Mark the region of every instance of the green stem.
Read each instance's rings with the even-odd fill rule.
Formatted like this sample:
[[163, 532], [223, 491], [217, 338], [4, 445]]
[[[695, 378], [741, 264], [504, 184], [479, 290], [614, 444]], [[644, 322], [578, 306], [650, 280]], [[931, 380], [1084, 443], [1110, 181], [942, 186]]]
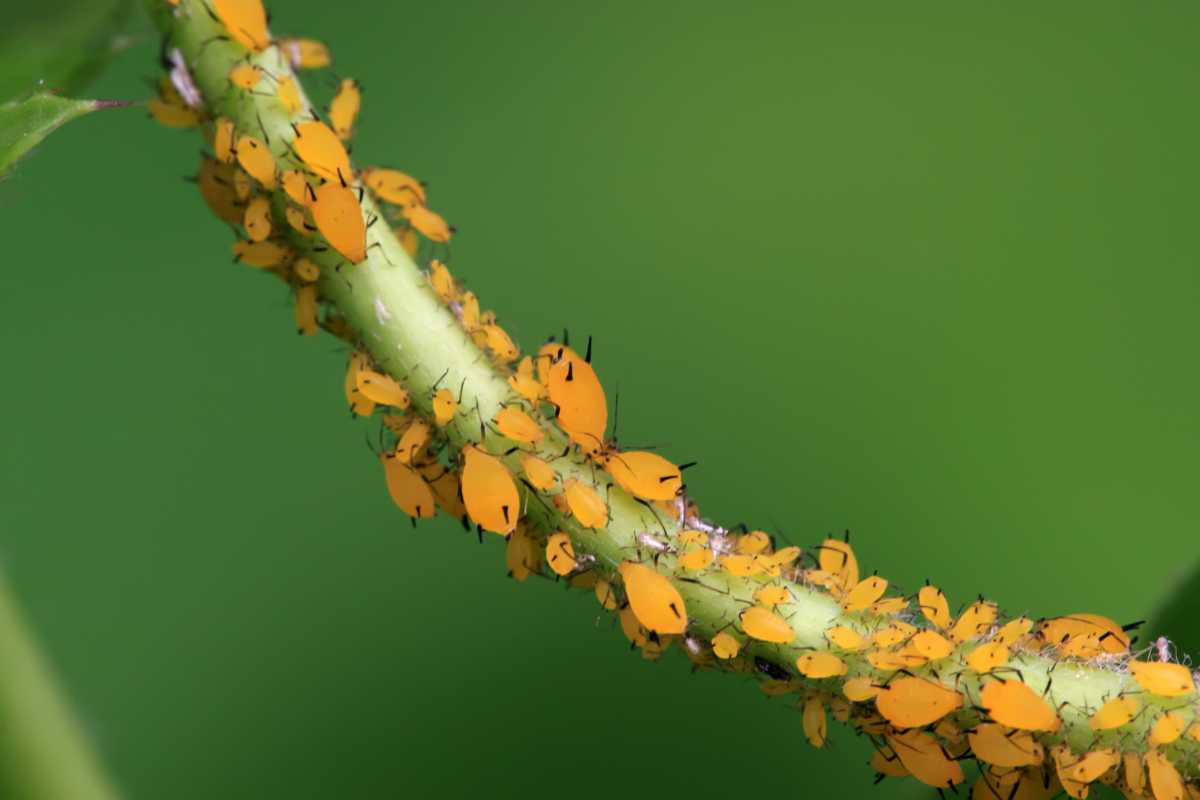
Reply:
[[0, 575], [0, 795], [11, 800], [48, 800], [62, 798], [77, 800], [116, 800], [117, 794], [102, 770], [52, 677], [51, 671], [18, 613], [4, 580]]

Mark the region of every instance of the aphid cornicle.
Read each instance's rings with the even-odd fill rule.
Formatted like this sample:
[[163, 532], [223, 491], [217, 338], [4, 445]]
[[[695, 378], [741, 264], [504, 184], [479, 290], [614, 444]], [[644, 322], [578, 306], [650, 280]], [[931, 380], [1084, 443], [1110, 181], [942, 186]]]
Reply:
[[255, 52], [263, 50], [270, 45], [270, 38], [267, 28], [266, 13], [261, 0], [211, 0], [213, 10], [234, 41]]
[[327, 182], [316, 189], [311, 208], [317, 229], [335, 250], [353, 264], [358, 264], [366, 260], [366, 227], [357, 196], [350, 188], [339, 183]]
[[658, 634], [680, 634], [686, 629], [688, 620], [684, 600], [670, 580], [647, 566], [633, 562], [623, 561], [617, 568], [624, 582], [627, 596], [631, 607], [641, 625]]
[[461, 472], [462, 493], [467, 512], [471, 520], [485, 530], [505, 536], [514, 530], [520, 514], [519, 494], [511, 473], [500, 459], [487, 453], [471, 442], [461, 449], [464, 465]]
[[329, 114], [333, 130], [341, 139], [346, 140], [350, 139], [352, 135], [354, 122], [359, 112], [361, 103], [361, 89], [355, 80], [348, 78], [342, 81], [337, 92], [331, 102]]

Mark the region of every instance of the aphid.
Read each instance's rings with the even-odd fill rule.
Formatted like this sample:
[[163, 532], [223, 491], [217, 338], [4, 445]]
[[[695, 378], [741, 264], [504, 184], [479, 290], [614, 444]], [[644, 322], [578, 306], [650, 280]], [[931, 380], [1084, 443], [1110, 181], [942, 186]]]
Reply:
[[311, 208], [316, 227], [334, 249], [353, 264], [358, 264], [366, 259], [366, 227], [358, 200], [353, 191], [340, 183], [327, 182], [317, 188]]
[[914, 634], [907, 644], [906, 648], [928, 660], [933, 661], [948, 657], [954, 651], [954, 645], [940, 634], [934, 631], [926, 630]]
[[1146, 779], [1145, 768], [1141, 754], [1126, 751], [1123, 756], [1123, 770], [1126, 782], [1132, 791], [1139, 796], [1144, 794]]
[[615, 592], [611, 584], [606, 580], [601, 579], [597, 581], [594, 589], [597, 600], [604, 609], [611, 611], [618, 608], [618, 603]]
[[864, 702], [877, 696], [884, 688], [873, 683], [870, 678], [862, 677], [856, 677], [848, 680], [843, 684], [842, 689], [844, 695], [853, 702]]
[[869, 764], [880, 777], [907, 777], [911, 774], [903, 765], [899, 758], [887, 747], [873, 751]]
[[299, 170], [285, 170], [279, 174], [279, 182], [290, 200], [303, 208], [308, 207], [312, 199], [310, 187], [303, 172]]
[[292, 146], [297, 155], [312, 172], [328, 181], [339, 185], [350, 180], [352, 175], [349, 157], [342, 142], [328, 126], [319, 121], [306, 121], [294, 125], [295, 136]]
[[686, 607], [682, 597], [671, 581], [651, 568], [634, 562], [624, 561], [617, 568], [624, 582], [629, 603], [640, 624], [659, 634], [676, 634], [683, 633], [687, 625]]
[[1155, 800], [1182, 800], [1185, 796], [1184, 786], [1181, 776], [1175, 767], [1165, 754], [1158, 750], [1152, 750], [1145, 755], [1145, 762], [1151, 787]]
[[426, 200], [425, 190], [422, 184], [411, 176], [397, 170], [378, 168], [367, 168], [362, 173], [362, 180], [374, 194], [386, 202], [405, 207], [416, 204], [424, 204]]
[[[678, 494], [682, 486], [680, 469], [662, 456], [646, 451], [606, 453], [601, 459], [602, 465], [607, 469], [619, 486], [636, 497], [646, 500], [669, 500]], [[561, 424], [561, 410], [559, 418]]]
[[160, 98], [156, 97], [148, 100], [146, 104], [147, 109], [155, 120], [166, 127], [176, 129], [188, 129], [199, 125], [201, 121], [201, 116], [199, 112], [181, 104], [168, 103]]
[[1038, 635], [1048, 643], [1058, 646], [1064, 655], [1086, 658], [1090, 658], [1101, 653], [1118, 654], [1129, 652], [1130, 636], [1114, 621], [1099, 615], [1081, 613], [1043, 620], [1039, 623], [1037, 629]]
[[233, 173], [233, 185], [238, 202], [244, 202], [251, 196], [253, 189], [253, 183], [250, 175], [240, 168], [236, 168]]
[[778, 585], [769, 585], [758, 588], [754, 593], [754, 598], [757, 603], [770, 608], [787, 602], [791, 599], [791, 595], [786, 586]]
[[268, 197], [260, 195], [256, 197], [247, 205], [243, 218], [243, 225], [249, 237], [252, 242], [261, 242], [268, 238], [271, 232], [271, 212], [270, 201]]
[[828, 573], [836, 578], [836, 584], [841, 592], [857, 584], [859, 580], [859, 570], [857, 560], [852, 549], [847, 541], [826, 538], [819, 547], [818, 563], [821, 570]]
[[276, 184], [276, 165], [274, 157], [267, 146], [261, 140], [249, 135], [243, 135], [238, 139], [235, 151], [238, 163], [247, 173], [267, 189], [273, 189]]
[[856, 631], [848, 627], [842, 626], [836, 626], [825, 631], [825, 638], [837, 648], [850, 652], [857, 652], [865, 649], [869, 645], [868, 640]]
[[522, 470], [530, 484], [539, 491], [547, 491], [556, 485], [558, 476], [554, 469], [542, 459], [530, 454], [526, 454], [521, 457]]
[[473, 331], [480, 327], [480, 310], [478, 300], [475, 294], [471, 291], [467, 291], [461, 296], [459, 318], [464, 328], [469, 331]]
[[832, 653], [824, 652], [806, 653], [798, 657], [795, 663], [801, 674], [812, 679], [821, 679], [840, 676], [847, 673], [848, 667], [842, 659]]
[[763, 641], [783, 644], [790, 643], [795, 637], [795, 632], [791, 625], [782, 617], [768, 609], [759, 606], [755, 606], [746, 609], [740, 613], [740, 619], [744, 632], [753, 638]]
[[918, 631], [915, 627], [899, 620], [892, 622], [889, 626], [877, 631], [872, 638], [875, 645], [880, 648], [885, 648], [893, 646], [913, 636]]
[[317, 306], [317, 287], [312, 284], [307, 284], [297, 288], [293, 311], [298, 333], [302, 335], [314, 335], [318, 329]]
[[290, 227], [295, 231], [306, 238], [311, 236], [315, 229], [309, 223], [305, 213], [303, 210], [294, 206], [289, 206], [285, 208], [285, 217]]
[[949, 637], [954, 641], [961, 644], [969, 639], [979, 636], [986, 632], [995, 621], [997, 613], [996, 604], [989, 601], [979, 600], [967, 608], [949, 630]]
[[435, 243], [444, 243], [449, 241], [455, 229], [447, 223], [443, 217], [422, 205], [409, 205], [402, 208], [403, 217], [414, 229]]
[[908, 600], [902, 597], [894, 597], [892, 598], [884, 598], [873, 603], [868, 610], [870, 613], [882, 616], [894, 616], [904, 612], [908, 607]]
[[221, 220], [232, 225], [240, 224], [243, 219], [243, 210], [240, 206], [233, 184], [234, 167], [220, 163], [213, 159], [205, 158], [201, 162], [196, 182], [203, 199], [211, 212]]
[[747, 577], [761, 573], [761, 565], [755, 561], [755, 557], [751, 556], [734, 554], [720, 557], [720, 565], [723, 570], [736, 577]]
[[530, 536], [523, 526], [518, 526], [509, 537], [506, 546], [506, 564], [510, 573], [519, 582], [523, 582], [531, 575], [537, 572], [540, 558], [536, 541]]
[[679, 559], [679, 565], [683, 568], [692, 571], [699, 571], [708, 568], [713, 562], [715, 557], [712, 551], [705, 547], [691, 547], [682, 554]]
[[[403, 463], [411, 463], [416, 460], [416, 456], [429, 444], [431, 431], [429, 427], [423, 420], [413, 419], [400, 436], [394, 451], [395, 457]], [[370, 407], [374, 409], [374, 401]]]
[[1054, 709], [1041, 697], [1019, 680], [996, 680], [985, 685], [981, 692], [981, 703], [993, 720], [1009, 727], [1023, 730], [1056, 732], [1061, 722]]
[[[461, 498], [461, 486], [457, 472], [443, 466], [435, 460], [421, 465], [418, 469], [432, 490], [437, 505], [449, 516], [463, 524], [464, 528], [469, 527], [465, 507]], [[532, 558], [537, 559], [537, 549], [534, 545]]]
[[262, 69], [253, 64], [247, 62], [237, 64], [231, 68], [228, 74], [228, 78], [231, 84], [245, 91], [250, 91], [256, 88], [263, 78], [264, 73]]
[[553, 572], [560, 576], [566, 576], [575, 570], [577, 566], [573, 546], [570, 539], [565, 533], [557, 532], [549, 536], [546, 547], [546, 559]]
[[573, 477], [564, 482], [564, 494], [571, 513], [584, 528], [603, 528], [608, 522], [608, 508], [603, 498], [590, 486]]
[[933, 724], [947, 714], [963, 705], [962, 698], [959, 693], [931, 681], [915, 677], [904, 677], [890, 682], [886, 688], [875, 697], [876, 706], [881, 714], [897, 729], [917, 728]]
[[606, 397], [597, 375], [589, 362], [564, 345], [556, 345], [556, 360], [548, 367], [546, 385], [548, 398], [557, 409], [557, 422], [573, 441], [591, 455], [602, 450], [608, 418]]
[[498, 429], [503, 436], [516, 442], [532, 445], [542, 440], [545, 434], [539, 424], [525, 412], [515, 406], [508, 406], [501, 409], [496, 415], [495, 420]]
[[[744, 555], [757, 555], [766, 552], [771, 544], [769, 535], [763, 531], [755, 530], [746, 533], [739, 537], [735, 544], [735, 552]], [[671, 462], [666, 462], [669, 466]], [[645, 455], [654, 455], [649, 453]]]
[[736, 657], [740, 649], [740, 645], [736, 639], [727, 632], [723, 631], [716, 634], [711, 641], [714, 653], [719, 659], [726, 660]]
[[946, 629], [952, 620], [947, 599], [942, 591], [936, 587], [927, 584], [918, 591], [918, 601], [922, 614], [939, 629]]
[[1194, 691], [1193, 676], [1186, 666], [1178, 664], [1154, 662], [1130, 661], [1128, 666], [1133, 677], [1142, 688], [1149, 693], [1165, 697], [1180, 696]]
[[518, 365], [517, 371], [508, 378], [508, 383], [518, 394], [531, 403], [537, 403], [543, 393], [545, 387], [533, 377], [532, 358], [527, 355]]
[[1017, 643], [1029, 633], [1033, 626], [1033, 621], [1025, 617], [1021, 617], [1010, 621], [1001, 627], [992, 640], [1011, 647]]
[[958, 762], [949, 756], [934, 737], [918, 730], [911, 730], [885, 737], [888, 745], [908, 771], [921, 782], [934, 787], [944, 789], [963, 782], [965, 777]]
[[289, 247], [274, 241], [269, 240], [261, 242], [251, 242], [241, 241], [235, 242], [232, 249], [235, 259], [250, 266], [261, 268], [270, 268], [286, 264], [294, 255], [294, 251]]
[[827, 733], [827, 719], [824, 705], [819, 696], [814, 694], [809, 696], [804, 704], [802, 714], [802, 723], [806, 738], [814, 748], [822, 749]]
[[1000, 642], [992, 641], [976, 647], [967, 657], [967, 665], [977, 673], [987, 673], [1007, 664], [1010, 656], [1010, 651], [1008, 646]]
[[843, 600], [842, 605], [846, 612], [852, 613], [864, 610], [880, 598], [887, 589], [888, 581], [880, 576], [870, 576], [857, 583], [848, 592]]
[[709, 535], [705, 532], [700, 530], [689, 529], [680, 532], [677, 536], [677, 540], [681, 546], [694, 545], [707, 547], [709, 543]]
[[267, 27], [266, 13], [261, 0], [211, 0], [214, 12], [234, 40], [246, 48], [256, 52], [264, 50], [271, 43]]
[[306, 69], [326, 67], [331, 63], [331, 57], [327, 46], [318, 41], [304, 38], [287, 38], [279, 40], [277, 44], [285, 55], [293, 68]]
[[429, 273], [430, 283], [435, 292], [443, 303], [449, 304], [457, 299], [459, 288], [447, 266], [439, 260], [434, 259], [430, 262]]
[[289, 76], [283, 76], [278, 81], [276, 88], [276, 96], [287, 112], [292, 115], [296, 114], [303, 109], [303, 100], [298, 86], [295, 80]]
[[514, 530], [520, 513], [518, 490], [511, 474], [501, 460], [487, 453], [471, 442], [462, 448], [464, 463], [461, 473], [461, 482], [464, 501], [468, 515], [474, 522], [485, 530], [504, 535]]
[[410, 404], [409, 393], [397, 382], [389, 376], [370, 369], [363, 369], [356, 374], [356, 384], [359, 391], [375, 403], [402, 409], [408, 408]]
[[978, 759], [994, 766], [1010, 768], [1039, 765], [1044, 759], [1044, 751], [1040, 744], [1035, 741], [1030, 733], [1022, 731], [1008, 731], [1004, 726], [994, 723], [983, 723], [967, 734], [971, 750]]
[[354, 79], [343, 79], [336, 94], [331, 102], [329, 114], [334, 132], [343, 140], [351, 139], [355, 120], [359, 112], [361, 103], [361, 91], [358, 84]]
[[1157, 719], [1152, 726], [1149, 738], [1151, 746], [1165, 746], [1171, 744], [1181, 736], [1187, 724], [1183, 716], [1175, 712], [1167, 712]]
[[357, 385], [357, 375], [360, 370], [368, 368], [369, 364], [369, 357], [364, 353], [356, 351], [350, 358], [343, 384], [347, 404], [355, 415], [364, 416], [370, 416], [375, 408], [375, 404], [359, 392]]
[[509, 364], [519, 356], [519, 350], [507, 332], [496, 324], [483, 325], [483, 330], [486, 336], [488, 348], [500, 363]]
[[385, 476], [389, 493], [395, 504], [411, 517], [415, 519], [434, 516], [435, 510], [435, 501], [430, 487], [414, 469], [396, 458], [383, 455], [381, 459], [385, 469]]
[[802, 552], [801, 547], [793, 546], [788, 546], [777, 551], [770, 555], [770, 560], [773, 565], [779, 567], [783, 567], [789, 565], [801, 556]]
[[214, 135], [213, 144], [215, 156], [218, 161], [224, 164], [232, 163], [234, 159], [235, 125], [233, 121], [224, 117], [218, 117], [214, 124]]
[[441, 388], [435, 392], [432, 403], [436, 424], [440, 427], [444, 427], [455, 417], [460, 403], [449, 389]]
[[1118, 696], [1107, 701], [1089, 720], [1089, 725], [1092, 730], [1099, 731], [1121, 727], [1128, 723], [1139, 711], [1141, 704], [1136, 698]]

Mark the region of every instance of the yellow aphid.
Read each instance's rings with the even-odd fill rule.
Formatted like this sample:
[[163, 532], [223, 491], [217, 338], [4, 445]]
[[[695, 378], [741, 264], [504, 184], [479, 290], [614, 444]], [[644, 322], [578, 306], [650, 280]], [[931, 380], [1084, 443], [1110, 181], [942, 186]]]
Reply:
[[821, 570], [836, 577], [838, 585], [843, 589], [847, 589], [859, 583], [859, 570], [857, 560], [848, 542], [829, 538], [822, 542], [819, 549], [818, 563]]
[[733, 636], [723, 631], [716, 634], [711, 641], [714, 653], [719, 659], [726, 660], [736, 657], [740, 649], [740, 644]]
[[889, 748], [873, 751], [869, 764], [872, 769], [881, 776], [890, 777], [907, 777], [911, 774], [903, 765], [899, 758]]
[[824, 635], [829, 642], [839, 649], [851, 652], [856, 652], [866, 649], [869, 643], [866, 638], [851, 628], [843, 626], [836, 626], [827, 630]]
[[303, 102], [299, 88], [294, 79], [289, 76], [283, 76], [278, 81], [276, 89], [276, 96], [289, 114], [296, 114], [302, 110]]
[[397, 170], [378, 168], [370, 168], [363, 171], [362, 176], [363, 181], [374, 194], [386, 202], [405, 207], [416, 204], [424, 204], [426, 200], [425, 190], [422, 184], [411, 176]]
[[1183, 781], [1178, 771], [1165, 754], [1158, 750], [1152, 750], [1145, 755], [1145, 762], [1151, 787], [1155, 800], [1183, 800], [1185, 793]]
[[461, 484], [464, 503], [470, 519], [485, 530], [505, 535], [514, 530], [520, 513], [519, 496], [513, 477], [501, 460], [487, 453], [474, 444], [468, 443], [462, 450], [464, 465], [461, 472]]
[[480, 325], [480, 310], [478, 300], [475, 294], [471, 291], [467, 291], [461, 296], [460, 303], [460, 320], [465, 328], [469, 331], [477, 329]]
[[166, 102], [160, 98], [155, 97], [148, 100], [146, 104], [148, 110], [153, 118], [165, 127], [177, 129], [187, 129], [199, 125], [202, 117], [198, 111], [181, 104], [175, 104]]
[[494, 324], [484, 325], [483, 330], [487, 338], [487, 347], [495, 356], [500, 363], [509, 364], [519, 356], [519, 350], [507, 332], [499, 326]]
[[931, 661], [947, 658], [954, 650], [954, 645], [940, 634], [934, 631], [926, 630], [914, 634], [908, 643], [907, 649]]
[[1129, 651], [1130, 637], [1117, 623], [1103, 616], [1084, 613], [1080, 613], [1043, 620], [1037, 626], [1037, 634], [1048, 643], [1061, 647], [1076, 650], [1071, 654], [1083, 657], [1091, 657], [1100, 653], [1119, 654]]
[[264, 74], [262, 69], [250, 63], [240, 63], [231, 68], [228, 74], [228, 78], [231, 84], [243, 90], [248, 91], [255, 89], [261, 81]]
[[308, 207], [311, 202], [313, 195], [307, 180], [302, 171], [298, 170], [286, 170], [279, 174], [279, 182], [290, 200], [303, 208]]
[[329, 114], [333, 130], [341, 139], [346, 140], [351, 139], [354, 123], [360, 110], [361, 102], [361, 91], [358, 84], [354, 79], [343, 79], [336, 94], [331, 102]]
[[353, 413], [360, 416], [368, 416], [372, 414], [375, 408], [375, 403], [360, 393], [357, 387], [357, 376], [358, 372], [369, 367], [370, 361], [368, 356], [364, 353], [356, 351], [350, 358], [344, 380], [344, 392], [347, 403]]
[[366, 227], [358, 200], [352, 189], [339, 183], [326, 182], [317, 188], [311, 208], [316, 227], [334, 249], [354, 265], [366, 260]]
[[[457, 472], [446, 468], [436, 461], [429, 461], [418, 468], [421, 473], [430, 486], [438, 506], [449, 516], [460, 522], [467, 528], [467, 517], [465, 507], [461, 498], [461, 487]], [[535, 559], [537, 554], [535, 546], [534, 551]]]
[[842, 603], [843, 607], [848, 613], [852, 613], [864, 610], [879, 599], [887, 589], [888, 581], [880, 576], [871, 576], [855, 584], [847, 593]]
[[518, 526], [509, 537], [506, 546], [506, 564], [510, 573], [518, 582], [522, 582], [538, 571], [539, 563], [541, 557], [537, 543], [528, 533], [523, 526]]
[[[663, 457], [651, 452], [641, 451], [606, 453], [602, 460], [603, 466], [607, 469], [619, 486], [634, 496], [644, 500], [669, 500], [676, 496], [682, 487], [682, 481], [680, 469]], [[737, 552], [744, 553], [740, 548]]]
[[806, 738], [814, 748], [822, 748], [826, 738], [827, 730], [827, 719], [824, 705], [819, 696], [811, 694], [804, 703], [802, 714], [802, 723]]
[[769, 535], [763, 531], [756, 530], [744, 534], [738, 537], [735, 546], [735, 552], [746, 555], [757, 555], [766, 552], [771, 544]]
[[617, 567], [624, 582], [629, 603], [640, 624], [650, 630], [660, 634], [674, 634], [683, 633], [688, 623], [685, 604], [682, 597], [671, 581], [654, 570], [641, 564], [625, 561]]
[[[429, 278], [431, 286], [442, 302], [447, 304], [456, 300], [459, 288], [448, 268], [439, 260], [435, 259], [430, 262]], [[532, 361], [528, 369], [532, 370]]]
[[424, 449], [430, 440], [431, 429], [423, 420], [413, 418], [401, 434], [394, 450], [395, 457], [403, 463], [410, 463], [416, 460], [417, 455]]
[[1131, 790], [1137, 795], [1144, 795], [1145, 791], [1146, 775], [1145, 767], [1141, 754], [1126, 751], [1123, 755], [1123, 772], [1126, 782]]
[[315, 174], [334, 184], [341, 185], [350, 181], [352, 174], [349, 157], [342, 142], [330, 128], [320, 121], [307, 121], [294, 125], [296, 135], [291, 145], [302, 162]]
[[786, 586], [778, 585], [769, 585], [758, 588], [754, 593], [754, 599], [759, 604], [768, 607], [773, 607], [789, 601], [792, 597]]
[[950, 629], [949, 634], [950, 638], [957, 643], [962, 643], [970, 639], [986, 633], [996, 619], [997, 613], [996, 603], [980, 600], [968, 607]]
[[572, 516], [585, 528], [602, 528], [608, 523], [608, 507], [604, 500], [596, 490], [577, 479], [571, 478], [564, 482], [564, 494]]
[[293, 310], [298, 332], [302, 335], [314, 335], [318, 329], [317, 306], [317, 287], [311, 284], [307, 284], [297, 288]]
[[692, 571], [698, 571], [708, 568], [713, 562], [715, 557], [712, 551], [705, 547], [691, 547], [682, 554], [679, 559], [679, 565], [683, 568]]
[[618, 617], [622, 631], [628, 640], [636, 646], [642, 647], [647, 641], [646, 629], [642, 627], [633, 611], [631, 606], [627, 606], [619, 612]]
[[1188, 668], [1179, 664], [1156, 662], [1131, 661], [1128, 668], [1137, 682], [1146, 692], [1165, 697], [1174, 697], [1194, 692], [1194, 687], [1192, 675]]
[[265, 49], [271, 42], [267, 27], [266, 13], [261, 0], [211, 0], [213, 10], [224, 26], [233, 40], [250, 50], [258, 52]]
[[801, 556], [802, 552], [801, 547], [793, 546], [788, 546], [777, 551], [769, 556], [773, 565], [780, 567], [789, 565]]
[[288, 206], [285, 210], [285, 217], [292, 229], [306, 238], [311, 236], [315, 228], [310, 225], [304, 211], [300, 208], [293, 206]]
[[271, 230], [271, 209], [269, 197], [261, 195], [252, 199], [246, 208], [243, 218], [243, 225], [249, 237], [252, 242], [262, 242], [270, 236]]
[[1192, 724], [1188, 729], [1187, 733], [1190, 738], [1196, 741], [1200, 741], [1200, 722]]
[[913, 636], [917, 631], [916, 627], [900, 621], [894, 621], [887, 627], [878, 631], [873, 635], [872, 640], [877, 647], [884, 648], [891, 647]]
[[868, 663], [880, 671], [894, 671], [904, 669], [909, 669], [921, 666], [928, 661], [923, 656], [902, 652], [874, 651], [867, 654]]
[[204, 158], [201, 163], [196, 182], [205, 203], [213, 214], [226, 223], [232, 225], [240, 224], [243, 219], [243, 210], [236, 195], [233, 183], [235, 168], [218, 162], [214, 159]]
[[677, 536], [677, 540], [681, 546], [694, 545], [707, 547], [709, 540], [708, 533], [698, 530], [683, 530]]
[[761, 565], [757, 562], [753, 556], [739, 555], [727, 555], [720, 557], [720, 565], [723, 570], [737, 577], [748, 577], [757, 574], [761, 571]]
[[1019, 617], [1003, 625], [992, 640], [1001, 643], [1011, 647], [1027, 636], [1032, 629], [1033, 625], [1033, 621], [1024, 617]]
[[1149, 739], [1151, 746], [1165, 746], [1174, 742], [1182, 735], [1187, 723], [1183, 716], [1175, 712], [1168, 712], [1156, 720], [1151, 729]]
[[552, 570], [559, 576], [566, 576], [575, 570], [577, 566], [574, 550], [569, 536], [561, 532], [557, 532], [549, 536], [546, 547], [546, 560]]
[[1061, 722], [1055, 710], [1041, 697], [1019, 680], [996, 680], [985, 685], [981, 692], [981, 704], [993, 720], [1008, 727], [1023, 730], [1056, 732], [1059, 728]]
[[246, 201], [251, 195], [253, 191], [253, 182], [250, 175], [242, 169], [236, 168], [233, 174], [233, 182], [234, 190], [238, 200], [242, 202]]
[[967, 665], [977, 673], [987, 673], [1007, 664], [1010, 657], [1010, 651], [1008, 646], [995, 640], [976, 647], [967, 657]]
[[316, 40], [301, 38], [287, 38], [276, 42], [293, 68], [304, 69], [319, 68], [327, 66], [331, 63], [331, 57], [327, 46]]
[[261, 140], [249, 135], [243, 135], [238, 139], [235, 152], [238, 162], [242, 169], [263, 186], [268, 189], [274, 188], [276, 184], [276, 165], [274, 157], [267, 146]]
[[235, 259], [250, 266], [261, 268], [269, 268], [279, 266], [288, 262], [295, 253], [291, 248], [277, 242], [268, 240], [263, 242], [253, 242], [239, 241], [234, 243], [233, 252]]
[[933, 624], [940, 629], [944, 629], [949, 626], [952, 618], [950, 614], [948, 602], [943, 592], [935, 586], [926, 585], [918, 593], [918, 601], [922, 614]]
[[777, 614], [768, 609], [758, 606], [753, 606], [741, 612], [740, 617], [743, 629], [747, 635], [758, 640], [783, 644], [790, 643], [795, 637], [795, 631], [787, 621]]
[[363, 369], [356, 376], [357, 387], [361, 393], [376, 403], [402, 409], [409, 407], [410, 401], [409, 393], [397, 382], [389, 376], [369, 369]]
[[389, 493], [395, 504], [411, 517], [415, 519], [434, 516], [435, 510], [435, 502], [431, 489], [418, 472], [398, 459], [386, 456], [381, 457], [385, 470], [385, 477]]
[[606, 580], [598, 580], [594, 588], [595, 594], [598, 601], [604, 609], [611, 611], [617, 609], [619, 604], [617, 600], [615, 592], [611, 584]]
[[433, 397], [432, 404], [436, 424], [440, 427], [445, 427], [455, 416], [459, 407], [459, 402], [449, 389], [443, 388], [436, 391]]
[[1112, 729], [1124, 726], [1137, 714], [1140, 709], [1141, 704], [1135, 697], [1119, 697], [1108, 700], [1090, 719], [1089, 724], [1092, 730], [1099, 731]]
[[884, 688], [873, 683], [870, 678], [862, 677], [848, 679], [843, 685], [842, 690], [844, 695], [853, 702], [864, 702], [877, 696]]
[[885, 737], [887, 743], [908, 771], [921, 782], [937, 788], [946, 789], [963, 782], [965, 777], [957, 760], [949, 756], [934, 737], [918, 730], [912, 730]]
[[442, 216], [422, 205], [410, 205], [402, 209], [403, 216], [414, 229], [427, 238], [436, 243], [444, 243], [449, 241], [454, 230], [445, 220]]
[[875, 698], [876, 706], [881, 714], [894, 726], [899, 729], [917, 728], [932, 724], [954, 710], [962, 707], [962, 698], [959, 693], [931, 681], [914, 677], [904, 677], [892, 681]]
[[995, 723], [983, 723], [967, 734], [972, 753], [980, 760], [994, 766], [1012, 768], [1042, 764], [1045, 756], [1043, 748], [1035, 741], [1030, 733], [1022, 731], [1010, 731], [1003, 726]]
[[301, 282], [310, 283], [316, 282], [320, 276], [320, 269], [315, 263], [306, 258], [299, 258], [292, 265], [293, 271], [296, 276]]
[[235, 126], [232, 120], [224, 117], [218, 117], [214, 124], [214, 137], [213, 144], [215, 156], [218, 161], [225, 164], [233, 163], [234, 158]]
[[533, 455], [526, 454], [521, 457], [522, 470], [530, 484], [539, 491], [547, 491], [556, 485], [558, 476], [554, 469], [543, 460]]
[[[508, 378], [509, 385], [526, 400], [535, 404], [542, 396], [544, 389], [540, 383], [530, 374], [523, 372], [519, 366], [518, 371]], [[532, 360], [528, 356], [522, 359], [521, 365], [528, 363], [532, 365]]]
[[[842, 659], [832, 653], [824, 652], [806, 653], [797, 658], [796, 665], [801, 674], [812, 679], [821, 679], [845, 675], [849, 668]], [[743, 626], [745, 621], [743, 614]]]
[[538, 423], [524, 411], [514, 406], [508, 406], [501, 409], [495, 417], [495, 422], [498, 429], [503, 436], [516, 442], [533, 445], [544, 439], [544, 432]]
[[605, 394], [596, 373], [590, 364], [565, 345], [556, 347], [557, 360], [549, 369], [546, 385], [548, 398], [557, 409], [557, 422], [571, 439], [589, 453], [597, 453], [603, 448], [604, 433], [607, 423], [607, 406]]
[[909, 604], [907, 599], [900, 597], [895, 597], [891, 598], [885, 598], [877, 601], [870, 606], [869, 612], [881, 616], [894, 616], [903, 612], [907, 609]]
[[404, 251], [411, 257], [415, 259], [419, 248], [419, 240], [416, 231], [410, 227], [405, 227], [401, 229], [394, 229], [395, 234], [399, 240]]

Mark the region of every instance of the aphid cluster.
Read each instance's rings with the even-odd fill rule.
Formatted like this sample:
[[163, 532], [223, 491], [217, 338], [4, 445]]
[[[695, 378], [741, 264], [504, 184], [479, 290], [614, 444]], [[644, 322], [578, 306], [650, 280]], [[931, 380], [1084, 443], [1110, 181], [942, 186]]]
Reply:
[[[768, 695], [796, 697], [805, 736], [816, 748], [825, 744], [828, 713], [872, 742], [871, 766], [881, 778], [908, 775], [943, 790], [965, 782], [964, 761], [977, 763], [973, 798], [1086, 797], [1090, 783], [1107, 782], [1130, 796], [1172, 800], [1200, 795], [1192, 774], [1200, 734], [1192, 672], [1159, 647], [1159, 658], [1134, 659], [1128, 628], [1087, 613], [1041, 620], [1002, 619], [995, 604], [980, 598], [953, 614], [945, 594], [930, 584], [907, 596], [876, 574], [863, 577], [848, 537], [827, 539], [806, 551], [759, 530], [723, 528], [704, 519], [683, 485], [683, 466], [648, 450], [621, 451], [610, 434], [607, 396], [592, 362], [591, 340], [582, 355], [564, 337], [523, 356], [513, 339], [447, 267], [452, 228], [426, 205], [426, 186], [406, 173], [386, 168], [354, 169], [347, 148], [362, 101], [358, 83], [343, 78], [324, 116], [311, 108], [291, 69], [329, 67], [329, 49], [311, 39], [272, 39], [261, 0], [164, 0], [175, 21], [205, 14], [237, 54], [222, 74], [221, 96], [204, 98], [178, 48], [167, 38], [157, 97], [147, 103], [152, 116], [170, 128], [202, 127], [212, 152], [203, 157], [196, 181], [211, 212], [235, 229], [235, 260], [277, 275], [295, 292], [295, 326], [306, 335], [322, 327], [353, 346], [344, 378], [344, 400], [353, 415], [378, 420], [377, 450], [388, 494], [414, 524], [441, 509], [469, 529], [504, 536], [506, 569], [519, 582], [538, 575], [592, 591], [635, 649], [655, 660], [675, 642], [697, 668], [723, 669], [753, 677]], [[361, 330], [327, 304], [320, 287], [351, 274], [370, 257], [372, 230], [382, 221], [363, 212], [366, 193], [383, 209], [405, 251], [426, 267], [421, 280], [506, 386], [507, 400], [491, 414], [463, 404], [463, 386], [416, 387], [374, 358]], [[1054, 689], [1056, 676], [1100, 668], [1120, 678], [1096, 708], [1060, 698]], [[622, 507], [644, 508], [652, 523], [642, 531], [612, 524], [615, 496]], [[689, 613], [688, 599], [699, 595], [724, 612]], [[382, 326], [392, 314], [377, 300], [375, 318]], [[264, 113], [287, 122], [268, 129]]]

